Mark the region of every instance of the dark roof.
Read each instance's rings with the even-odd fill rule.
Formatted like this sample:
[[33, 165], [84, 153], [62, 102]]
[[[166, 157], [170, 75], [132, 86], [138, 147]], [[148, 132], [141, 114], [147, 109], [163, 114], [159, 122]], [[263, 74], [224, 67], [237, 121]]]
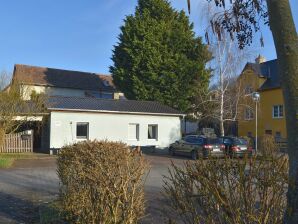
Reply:
[[85, 90], [100, 91], [114, 92], [115, 88], [112, 77], [111, 75], [102, 75], [100, 74], [83, 72], [58, 69], [44, 67], [30, 66], [26, 65], [16, 64], [14, 68], [13, 80], [19, 82], [19, 83], [35, 85], [48, 86], [64, 88], [79, 89]]
[[50, 110], [62, 110], [85, 111], [111, 112], [128, 113], [134, 113], [153, 114], [157, 114], [182, 115], [184, 114], [168, 106], [166, 106], [158, 102], [150, 101], [123, 100], [101, 99], [97, 98], [81, 97], [68, 97], [54, 96], [48, 98], [48, 104], [47, 108]]
[[275, 88], [280, 88], [281, 86], [279, 74], [279, 68], [277, 60], [275, 59], [276, 60], [272, 60], [261, 63], [260, 64], [256, 63], [247, 63], [247, 66], [246, 64], [245, 69], [247, 68], [251, 68], [258, 76], [266, 79], [266, 80], [262, 86], [261, 85], [260, 90], [263, 90]]

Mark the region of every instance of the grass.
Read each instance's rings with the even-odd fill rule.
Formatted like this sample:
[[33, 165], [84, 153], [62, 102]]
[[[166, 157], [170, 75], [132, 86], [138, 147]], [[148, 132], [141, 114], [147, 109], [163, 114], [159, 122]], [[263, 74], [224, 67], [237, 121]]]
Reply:
[[0, 158], [0, 168], [7, 168], [11, 167], [14, 161], [14, 159], [10, 158]]
[[28, 159], [37, 158], [35, 157], [37, 156], [32, 153], [0, 153], [0, 168], [8, 168], [12, 166], [15, 160], [22, 159]]

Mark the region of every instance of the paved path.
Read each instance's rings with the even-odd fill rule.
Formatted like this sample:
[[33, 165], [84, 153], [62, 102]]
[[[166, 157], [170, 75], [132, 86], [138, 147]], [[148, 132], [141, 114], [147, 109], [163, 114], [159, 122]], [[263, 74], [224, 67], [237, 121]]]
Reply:
[[31, 160], [32, 159], [21, 160], [17, 160], [14, 168], [10, 169], [4, 169], [0, 170], [0, 223], [38, 223], [39, 218], [38, 209], [39, 204], [49, 201], [56, 197], [58, 193], [58, 178], [56, 174], [56, 159], [52, 156], [47, 158], [42, 158]]
[[[56, 161], [55, 157], [46, 157], [33, 160], [28, 159], [16, 161], [14, 168], [0, 170], [0, 223], [6, 224], [13, 223], [38, 223], [39, 218], [38, 207], [42, 203], [50, 201], [57, 197], [59, 189], [59, 181], [56, 172]], [[151, 169], [146, 182], [145, 189], [146, 198], [147, 202], [146, 217], [142, 220], [142, 224], [157, 223], [163, 223], [166, 219], [164, 216], [166, 202], [160, 192], [163, 188], [163, 182], [162, 177], [167, 174], [171, 159], [177, 164], [182, 164], [185, 159], [183, 158], [170, 158], [164, 155], [145, 155], [151, 165]]]

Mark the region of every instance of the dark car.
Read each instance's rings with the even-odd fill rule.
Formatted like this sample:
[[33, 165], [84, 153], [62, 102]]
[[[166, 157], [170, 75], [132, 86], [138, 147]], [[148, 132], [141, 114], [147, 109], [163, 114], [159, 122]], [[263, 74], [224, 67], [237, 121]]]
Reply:
[[174, 143], [170, 145], [169, 150], [170, 155], [174, 155], [178, 153], [191, 155], [192, 159], [196, 159], [200, 157], [205, 158], [213, 156], [224, 156], [224, 145], [220, 143], [220, 139], [216, 138], [208, 138], [204, 136], [196, 135], [190, 135], [186, 136], [181, 140]]
[[248, 142], [244, 139], [235, 137], [221, 137], [220, 140], [221, 143], [224, 144], [225, 148], [225, 152], [227, 156], [228, 155], [232, 157], [242, 157], [246, 155], [247, 155], [251, 156], [253, 152], [252, 148], [248, 146]]

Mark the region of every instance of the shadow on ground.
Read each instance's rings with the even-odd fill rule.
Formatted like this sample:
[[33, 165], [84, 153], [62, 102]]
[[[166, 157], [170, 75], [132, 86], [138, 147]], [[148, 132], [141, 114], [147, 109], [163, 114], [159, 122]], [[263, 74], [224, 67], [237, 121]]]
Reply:
[[24, 199], [19, 198], [15, 196], [0, 192], [0, 223], [31, 223], [29, 224], [39, 223], [38, 204]]

